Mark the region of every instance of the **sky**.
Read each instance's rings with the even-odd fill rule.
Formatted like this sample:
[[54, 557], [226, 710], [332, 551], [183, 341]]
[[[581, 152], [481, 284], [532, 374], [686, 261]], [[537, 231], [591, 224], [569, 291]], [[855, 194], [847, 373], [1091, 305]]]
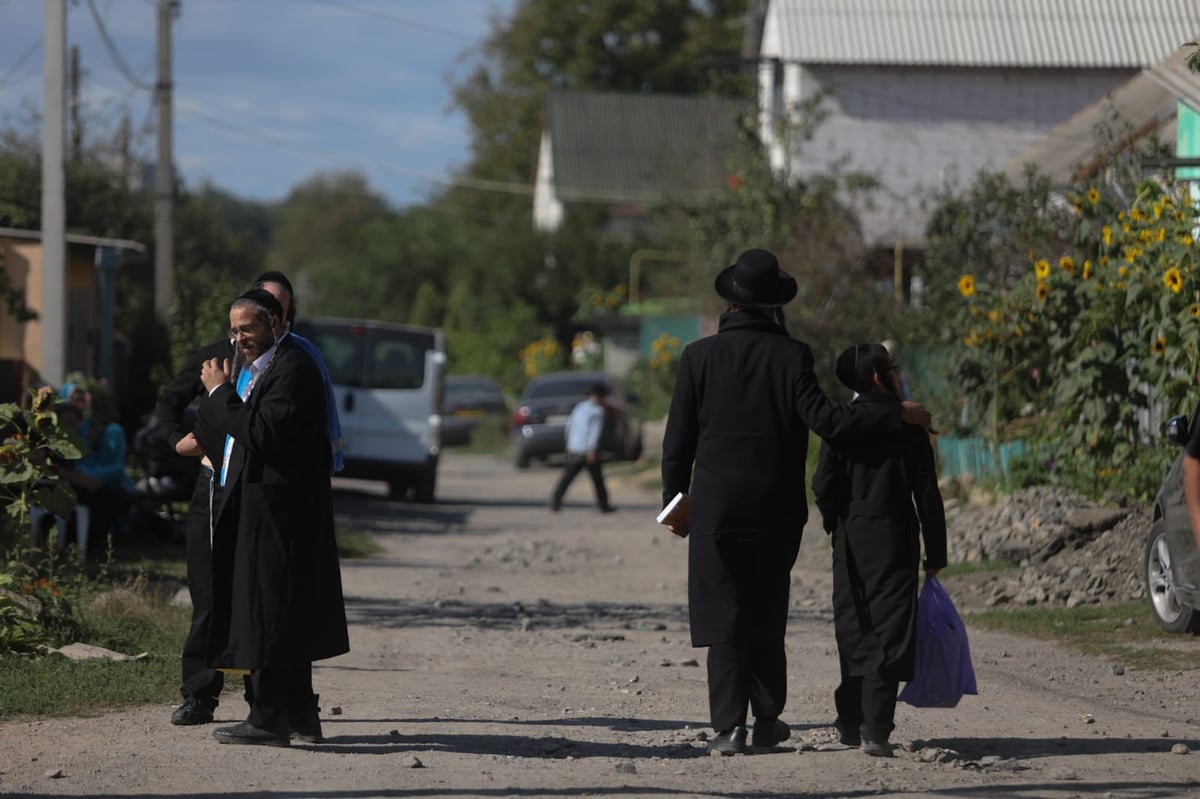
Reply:
[[[493, 16], [510, 14], [516, 0], [182, 0], [173, 29], [174, 133], [175, 164], [186, 187], [195, 188], [207, 181], [242, 198], [265, 201], [282, 200], [291, 188], [318, 173], [356, 169], [365, 174], [371, 187], [398, 207], [421, 203], [470, 158], [467, 119], [451, 107], [450, 76], [464, 76], [463, 54], [477, 49], [489, 32]], [[134, 128], [136, 152], [152, 161], [155, 150], [152, 84], [155, 80], [156, 0], [67, 0], [67, 46], [80, 48], [84, 129], [112, 132], [127, 114]], [[31, 128], [31, 109], [40, 114], [43, 90], [43, 0], [0, 0], [0, 27], [5, 45], [0, 51], [0, 125]]]

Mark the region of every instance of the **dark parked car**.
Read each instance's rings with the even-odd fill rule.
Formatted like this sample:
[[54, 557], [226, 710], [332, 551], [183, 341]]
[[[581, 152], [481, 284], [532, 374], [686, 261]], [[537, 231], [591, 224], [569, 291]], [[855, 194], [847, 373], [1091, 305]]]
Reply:
[[565, 454], [565, 428], [568, 417], [576, 404], [587, 397], [592, 384], [603, 383], [609, 387], [610, 393], [605, 400], [606, 420], [600, 446], [602, 457], [623, 460], [637, 460], [642, 454], [642, 427], [636, 412], [637, 397], [625, 391], [619, 382], [601, 373], [569, 371], [545, 374], [530, 381], [519, 400], [512, 419], [513, 459], [517, 468], [527, 468], [533, 459], [543, 460]]
[[445, 377], [442, 411], [441, 441], [443, 445], [470, 444], [472, 433], [483, 423], [494, 424], [497, 430], [504, 432], [508, 422], [508, 404], [499, 385], [491, 378], [479, 375], [449, 375]]
[[[1158, 626], [1170, 633], [1200, 632], [1200, 557], [1192, 531], [1184, 496], [1182, 466], [1183, 452], [1173, 463], [1156, 496], [1153, 521], [1146, 544], [1143, 573], [1149, 606]], [[1200, 406], [1190, 420], [1185, 416], [1172, 417], [1167, 424], [1167, 437], [1170, 442], [1182, 446], [1187, 444], [1191, 430], [1200, 420]]]

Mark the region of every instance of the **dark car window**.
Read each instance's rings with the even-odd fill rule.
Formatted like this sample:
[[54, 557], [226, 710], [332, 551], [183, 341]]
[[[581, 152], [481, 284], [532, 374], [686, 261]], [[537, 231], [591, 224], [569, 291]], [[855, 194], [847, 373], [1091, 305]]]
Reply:
[[365, 328], [359, 326], [310, 323], [299, 323], [296, 327], [297, 333], [311, 340], [320, 353], [329, 371], [331, 382], [335, 384], [350, 387], [361, 387], [363, 370], [362, 366], [365, 349]]
[[370, 388], [399, 389], [420, 389], [424, 383], [426, 353], [433, 349], [435, 343], [432, 335], [414, 332], [376, 329], [372, 331], [372, 342], [369, 358], [370, 371], [368, 379]]
[[578, 380], [561, 380], [533, 382], [526, 388], [526, 400], [544, 399], [550, 397], [577, 397], [581, 399], [587, 396], [590, 389], [595, 381], [594, 379], [585, 378]]
[[460, 400], [467, 399], [484, 399], [493, 400], [503, 396], [497, 384], [493, 380], [464, 378], [450, 376], [446, 378], [445, 387], [446, 397]]

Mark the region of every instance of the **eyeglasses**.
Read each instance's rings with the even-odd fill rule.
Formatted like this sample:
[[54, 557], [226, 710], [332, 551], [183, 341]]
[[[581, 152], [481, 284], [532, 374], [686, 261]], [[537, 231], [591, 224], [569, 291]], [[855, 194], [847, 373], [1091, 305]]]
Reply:
[[237, 339], [244, 335], [252, 335], [258, 330], [264, 329], [263, 322], [257, 321], [250, 324], [244, 325], [237, 327], [231, 327], [227, 332], [230, 339]]

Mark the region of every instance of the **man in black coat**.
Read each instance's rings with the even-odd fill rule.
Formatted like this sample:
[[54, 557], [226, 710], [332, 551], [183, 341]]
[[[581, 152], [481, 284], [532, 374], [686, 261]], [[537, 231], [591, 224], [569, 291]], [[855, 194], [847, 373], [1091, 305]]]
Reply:
[[214, 468], [226, 490], [214, 512], [213, 561], [214, 585], [208, 653], [212, 667], [250, 670], [252, 698], [248, 721], [213, 731], [220, 743], [288, 745], [291, 730], [311, 740], [321, 740], [320, 725], [312, 683], [312, 662], [348, 652], [348, 636], [334, 528], [330, 479], [331, 456], [323, 380], [317, 362], [284, 331], [282, 307], [270, 292], [254, 288], [235, 300], [230, 309], [230, 332], [245, 366], [237, 370], [217, 357], [204, 362], [200, 375], [209, 396], [198, 412], [197, 435], [204, 440], [223, 438], [220, 462], [214, 457]]
[[682, 353], [664, 436], [662, 470], [664, 505], [680, 491], [690, 496], [689, 519], [669, 529], [689, 538], [689, 615], [693, 646], [706, 647], [711, 721], [716, 734], [709, 744], [710, 751], [731, 755], [745, 750], [748, 705], [755, 715], [751, 745], [774, 746], [791, 736], [789, 728], [779, 718], [786, 702], [786, 658], [784, 648], [791, 571], [807, 517], [805, 474], [809, 429], [824, 438], [900, 431], [904, 419], [928, 426], [930, 416], [917, 404], [853, 407], [833, 404], [821, 391], [813, 370], [813, 355], [808, 345], [792, 338], [783, 325], [781, 308], [797, 294], [796, 282], [767, 250], [748, 250], [716, 277], [715, 291], [730, 304], [715, 335], [690, 343]]

